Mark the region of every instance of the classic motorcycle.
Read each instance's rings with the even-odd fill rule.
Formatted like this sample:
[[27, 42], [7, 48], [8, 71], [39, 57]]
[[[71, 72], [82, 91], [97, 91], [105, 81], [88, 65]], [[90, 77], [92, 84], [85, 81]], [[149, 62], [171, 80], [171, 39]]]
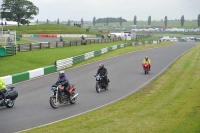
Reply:
[[145, 74], [149, 73], [149, 63], [147, 62], [143, 62], [142, 64], [144, 71]]
[[51, 86], [51, 90], [53, 91], [53, 96], [51, 96], [49, 101], [52, 108], [56, 109], [57, 107], [58, 109], [59, 104], [65, 104], [69, 103], [71, 104], [75, 104], [77, 100], [78, 93], [75, 93], [76, 88], [74, 84], [73, 86], [71, 83], [70, 88], [70, 90], [69, 91], [71, 95], [71, 98], [70, 96], [65, 94], [64, 90], [64, 86], [60, 84], [55, 84]]
[[108, 85], [106, 85], [104, 80], [103, 77], [102, 77], [98, 75], [96, 76], [95, 74], [96, 80], [96, 85], [95, 86], [97, 93], [101, 93], [99, 92], [103, 89], [107, 90], [108, 89], [110, 80], [108, 79], [107, 83], [108, 81]]
[[11, 87], [6, 90], [8, 91], [5, 91], [4, 95], [5, 95], [7, 102], [8, 103], [3, 102], [6, 100], [4, 99], [3, 98], [1, 94], [0, 96], [0, 106], [6, 106], [8, 108], [12, 108], [14, 106], [16, 98], [18, 97], [18, 92], [15, 90], [13, 89], [16, 87]]

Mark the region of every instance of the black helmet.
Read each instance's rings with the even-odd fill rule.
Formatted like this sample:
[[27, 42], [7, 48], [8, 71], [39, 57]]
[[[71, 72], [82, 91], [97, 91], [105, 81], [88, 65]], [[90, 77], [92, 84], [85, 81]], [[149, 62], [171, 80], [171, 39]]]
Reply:
[[65, 76], [65, 72], [63, 71], [59, 71], [59, 77], [61, 78]]

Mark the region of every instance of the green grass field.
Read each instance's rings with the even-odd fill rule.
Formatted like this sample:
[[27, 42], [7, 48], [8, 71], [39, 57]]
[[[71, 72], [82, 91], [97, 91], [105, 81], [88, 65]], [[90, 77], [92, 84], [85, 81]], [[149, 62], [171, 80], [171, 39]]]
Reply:
[[[103, 108], [72, 118], [63, 121], [58, 123], [49, 125], [44, 127], [36, 128], [25, 132], [28, 133], [47, 133], [45, 132], [52, 133], [58, 132], [61, 133], [71, 132], [76, 133], [115, 133], [182, 133], [196, 133], [200, 132], [200, 98], [199, 100], [200, 90], [199, 88], [200, 84], [200, 67], [199, 69], [200, 61], [200, 54], [199, 50], [200, 48], [200, 44], [199, 44], [180, 58], [162, 75], [156, 79], [150, 84], [145, 87], [141, 90], [134, 94], [122, 100]], [[120, 52], [120, 49], [116, 51]]]
[[42, 24], [40, 25], [36, 25], [24, 26], [26, 25], [18, 27], [16, 26], [8, 26], [4, 27], [4, 30], [10, 30], [17, 31], [17, 34], [97, 34], [99, 33], [93, 30], [88, 31], [90, 32], [86, 32], [86, 29], [77, 27], [64, 25], [48, 24], [44, 25], [46, 24]]
[[26, 44], [35, 43], [37, 42], [29, 40], [23, 39], [21, 37], [20, 41], [16, 41], [17, 44]]

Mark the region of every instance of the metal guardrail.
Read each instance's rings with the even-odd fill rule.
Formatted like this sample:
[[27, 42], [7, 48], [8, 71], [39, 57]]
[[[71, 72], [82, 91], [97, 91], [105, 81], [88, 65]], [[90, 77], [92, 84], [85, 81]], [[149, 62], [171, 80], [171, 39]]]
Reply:
[[[78, 41], [71, 41], [55, 42], [43, 42], [31, 44], [20, 44], [16, 45], [16, 51], [19, 52], [30, 51], [40, 49], [48, 49], [53, 48], [66, 47], [73, 46], [84, 45], [81, 40], [76, 40]], [[112, 38], [110, 39], [87, 39], [86, 42], [87, 42], [86, 44], [102, 43], [113, 42], [122, 40], [118, 38]]]

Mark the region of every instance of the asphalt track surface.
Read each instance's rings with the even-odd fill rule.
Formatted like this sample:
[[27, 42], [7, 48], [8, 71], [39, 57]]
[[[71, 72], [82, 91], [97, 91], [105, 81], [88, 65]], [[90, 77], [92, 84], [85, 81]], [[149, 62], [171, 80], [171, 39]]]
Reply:
[[[14, 85], [19, 93], [19, 97], [17, 99], [14, 107], [10, 109], [3, 107], [0, 108], [0, 133], [8, 133], [15, 132], [31, 128], [53, 122], [66, 118], [68, 118], [104, 105], [110, 103], [127, 95], [135, 91], [150, 80], [155, 77], [160, 73], [178, 57], [191, 48], [196, 44], [188, 42], [189, 43], [175, 43], [174, 45], [161, 47], [158, 48], [135, 52], [100, 61], [89, 64], [71, 69], [65, 71], [70, 81], [70, 83], [75, 84], [77, 88], [76, 92], [80, 93], [79, 94], [76, 104], [72, 105], [68, 104], [59, 106], [59, 108], [55, 109], [52, 108], [49, 103], [49, 97], [53, 94], [49, 87], [57, 80], [58, 74], [56, 73], [52, 74]], [[106, 68], [108, 69], [108, 76], [111, 81], [109, 89], [107, 91], [103, 91], [98, 94], [95, 90], [95, 79], [93, 75], [96, 73], [99, 63], [104, 63]], [[151, 70], [149, 74], [145, 75], [142, 68], [141, 63], [143, 59], [147, 54], [152, 61], [151, 66], [152, 66]]]

